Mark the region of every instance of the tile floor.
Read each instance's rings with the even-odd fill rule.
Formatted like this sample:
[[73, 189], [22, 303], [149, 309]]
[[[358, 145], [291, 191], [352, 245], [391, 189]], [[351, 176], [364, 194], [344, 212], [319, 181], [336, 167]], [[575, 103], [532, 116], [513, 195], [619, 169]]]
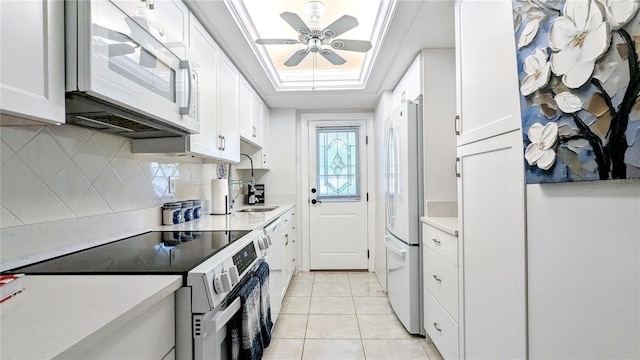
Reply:
[[293, 277], [283, 302], [281, 311], [272, 334], [272, 341], [264, 355], [264, 360], [311, 359], [390, 359], [396, 360], [407, 359], [416, 360], [420, 359], [435, 360], [442, 359], [433, 345], [421, 337], [408, 334], [400, 322], [396, 318], [385, 294], [375, 275], [367, 272], [316, 272], [300, 273]]

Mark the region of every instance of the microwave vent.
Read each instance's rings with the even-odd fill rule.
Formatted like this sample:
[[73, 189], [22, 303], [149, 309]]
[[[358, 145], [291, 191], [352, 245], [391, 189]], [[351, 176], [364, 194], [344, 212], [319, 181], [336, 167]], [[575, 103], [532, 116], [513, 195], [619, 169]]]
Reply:
[[182, 137], [188, 134], [186, 131], [141, 114], [86, 94], [75, 92], [68, 92], [66, 95], [66, 117], [67, 123], [85, 127], [91, 129], [127, 137], [140, 139], [145, 138], [172, 137]]

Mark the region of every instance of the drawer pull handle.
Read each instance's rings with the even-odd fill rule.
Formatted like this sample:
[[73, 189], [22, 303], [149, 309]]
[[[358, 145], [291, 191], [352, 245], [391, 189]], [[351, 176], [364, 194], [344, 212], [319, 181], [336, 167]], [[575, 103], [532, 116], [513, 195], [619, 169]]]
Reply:
[[442, 281], [443, 280], [436, 275], [433, 275], [433, 277], [437, 282], [441, 283]]
[[441, 245], [441, 241], [438, 240], [434, 238], [434, 239], [431, 240], [439, 246]]
[[442, 332], [442, 330], [438, 325], [438, 323], [433, 323], [433, 326], [438, 332]]

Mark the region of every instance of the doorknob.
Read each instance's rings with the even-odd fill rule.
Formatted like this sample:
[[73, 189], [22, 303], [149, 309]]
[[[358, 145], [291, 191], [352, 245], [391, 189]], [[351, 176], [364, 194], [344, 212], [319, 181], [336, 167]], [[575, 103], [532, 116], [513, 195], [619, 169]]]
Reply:
[[312, 204], [321, 203], [321, 201], [314, 199], [312, 199], [311, 202]]
[[317, 192], [316, 188], [312, 188], [311, 191], [312, 193], [316, 193]]

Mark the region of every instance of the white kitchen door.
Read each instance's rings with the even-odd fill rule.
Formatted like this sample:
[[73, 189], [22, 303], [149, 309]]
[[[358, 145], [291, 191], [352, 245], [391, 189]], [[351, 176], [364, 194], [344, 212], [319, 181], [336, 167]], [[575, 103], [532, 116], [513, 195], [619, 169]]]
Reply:
[[367, 193], [366, 120], [352, 121], [309, 121], [308, 148], [309, 182], [306, 191], [309, 191], [310, 269], [315, 270], [354, 269], [367, 269], [368, 265], [367, 242], [368, 244]]

